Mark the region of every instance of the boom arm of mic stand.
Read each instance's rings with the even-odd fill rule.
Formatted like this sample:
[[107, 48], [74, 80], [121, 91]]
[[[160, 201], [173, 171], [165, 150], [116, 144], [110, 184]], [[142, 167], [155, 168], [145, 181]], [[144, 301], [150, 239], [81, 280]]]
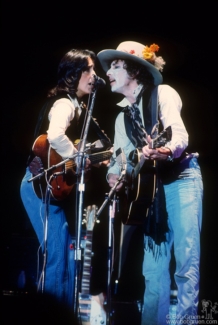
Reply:
[[46, 173], [50, 171], [54, 170], [59, 167], [66, 163], [67, 162], [75, 158], [75, 156], [76, 158], [78, 154], [77, 153], [75, 154], [71, 157], [66, 159], [55, 165], [53, 165], [49, 168], [45, 170], [44, 170], [40, 173], [33, 177], [28, 180], [28, 182], [30, 182], [34, 181], [34, 180], [39, 178], [45, 174]]
[[112, 196], [115, 192], [117, 187], [124, 178], [126, 173], [126, 170], [123, 170], [121, 173], [121, 174], [114, 186], [112, 187], [107, 197], [101, 206], [98, 210], [97, 214], [96, 215], [98, 218], [99, 216], [106, 205], [110, 200]]

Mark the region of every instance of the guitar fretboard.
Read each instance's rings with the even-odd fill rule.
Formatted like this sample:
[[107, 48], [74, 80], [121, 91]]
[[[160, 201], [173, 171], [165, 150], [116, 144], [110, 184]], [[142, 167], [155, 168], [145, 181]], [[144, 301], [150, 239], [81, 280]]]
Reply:
[[101, 162], [105, 160], [108, 160], [112, 155], [111, 151], [103, 151], [105, 152], [91, 154], [89, 157], [90, 161], [95, 164], [96, 163]]
[[91, 263], [92, 247], [92, 231], [88, 231], [87, 229], [86, 238], [86, 243], [84, 251], [83, 273], [82, 277], [81, 286], [81, 292], [85, 294], [89, 294], [90, 288], [91, 267]]

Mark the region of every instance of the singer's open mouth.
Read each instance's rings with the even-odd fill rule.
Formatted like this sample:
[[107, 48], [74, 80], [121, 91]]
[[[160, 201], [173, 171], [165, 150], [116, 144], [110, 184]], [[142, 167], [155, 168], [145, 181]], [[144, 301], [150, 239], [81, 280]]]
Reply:
[[111, 85], [114, 81], [115, 83], [115, 79], [111, 80], [109, 80], [109, 81]]

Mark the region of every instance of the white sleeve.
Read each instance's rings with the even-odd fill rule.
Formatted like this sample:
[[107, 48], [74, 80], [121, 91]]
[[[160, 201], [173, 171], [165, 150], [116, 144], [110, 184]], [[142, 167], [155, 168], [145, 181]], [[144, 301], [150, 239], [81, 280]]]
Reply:
[[172, 131], [172, 139], [166, 145], [171, 151], [174, 158], [178, 158], [186, 148], [188, 145], [188, 134], [184, 124], [181, 117], [182, 102], [180, 97], [178, 93], [171, 87], [167, 85], [162, 85], [158, 87], [158, 98], [160, 110], [159, 111], [159, 116], [164, 128], [164, 129], [171, 125]]
[[48, 140], [52, 148], [56, 150], [59, 155], [64, 159], [70, 157], [77, 152], [77, 150], [72, 143], [65, 133], [67, 128], [70, 126], [70, 123], [73, 119], [75, 115], [75, 108], [72, 102], [67, 99], [63, 98], [56, 101], [53, 105], [49, 113], [49, 127], [47, 131], [48, 136]]

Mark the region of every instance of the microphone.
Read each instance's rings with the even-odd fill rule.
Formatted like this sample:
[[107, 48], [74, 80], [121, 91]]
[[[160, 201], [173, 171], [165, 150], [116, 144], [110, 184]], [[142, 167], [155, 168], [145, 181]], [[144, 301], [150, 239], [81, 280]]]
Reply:
[[105, 80], [101, 78], [96, 75], [93, 75], [95, 81], [95, 85], [99, 87], [104, 87], [106, 84]]

